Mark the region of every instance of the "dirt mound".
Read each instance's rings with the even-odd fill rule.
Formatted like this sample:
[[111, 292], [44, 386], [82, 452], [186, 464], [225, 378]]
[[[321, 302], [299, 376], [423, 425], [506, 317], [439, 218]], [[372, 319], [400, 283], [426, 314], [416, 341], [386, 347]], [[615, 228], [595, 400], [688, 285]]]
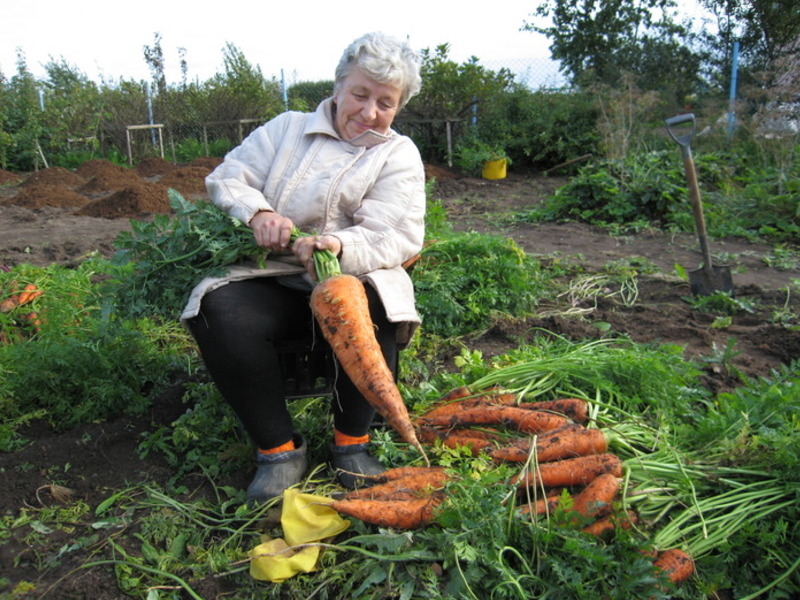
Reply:
[[173, 164], [160, 157], [147, 157], [138, 163], [135, 168], [136, 172], [143, 177], [155, 177], [162, 176], [170, 172], [176, 168]]
[[164, 175], [159, 181], [160, 184], [168, 188], [173, 188], [185, 196], [203, 195], [206, 193], [205, 178], [210, 172], [206, 167], [198, 166], [186, 166], [188, 167], [177, 168]]
[[110, 174], [116, 174], [121, 170], [125, 171], [126, 169], [111, 162], [105, 159], [92, 159], [85, 162], [74, 171], [86, 180], [99, 176], [107, 176]]
[[125, 188], [114, 193], [107, 197], [96, 200], [73, 213], [78, 216], [86, 216], [110, 219], [133, 218], [146, 214], [167, 214], [170, 210], [167, 194], [167, 188], [157, 183], [142, 182], [135, 186]]
[[191, 162], [190, 166], [202, 167], [208, 170], [208, 174], [215, 169], [218, 165], [222, 163], [222, 159], [215, 157], [198, 157]]
[[4, 170], [0, 168], [0, 185], [13, 184], [18, 183], [22, 179], [21, 175]]
[[96, 174], [88, 182], [78, 189], [83, 193], [105, 193], [111, 191], [117, 191], [129, 187], [141, 185], [143, 182], [137, 173], [123, 168], [117, 168], [119, 169]]
[[75, 188], [85, 183], [85, 178], [80, 175], [65, 168], [56, 166], [40, 170], [30, 174], [18, 185], [21, 187], [30, 187], [43, 184], [50, 185], [58, 185], [70, 188]]
[[435, 179], [439, 181], [443, 179], [453, 179], [459, 177], [457, 174], [443, 167], [425, 163], [424, 168], [426, 180]]
[[64, 207], [68, 208], [81, 207], [87, 204], [90, 200], [87, 196], [62, 185], [40, 183], [38, 184], [24, 187], [19, 193], [5, 201], [3, 205], [13, 205], [33, 209], [44, 207]]

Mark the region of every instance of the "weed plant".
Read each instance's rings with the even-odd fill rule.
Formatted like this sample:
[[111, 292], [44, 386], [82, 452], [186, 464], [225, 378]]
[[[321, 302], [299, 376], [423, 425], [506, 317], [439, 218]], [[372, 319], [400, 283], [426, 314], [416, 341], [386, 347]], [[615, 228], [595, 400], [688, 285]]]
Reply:
[[154, 395], [187, 368], [187, 334], [176, 324], [158, 324], [148, 319], [120, 319], [102, 310], [96, 279], [103, 276], [108, 266], [104, 260], [88, 260], [74, 269], [53, 265], [46, 268], [23, 266], [8, 273], [0, 273], [0, 283], [4, 284], [13, 279], [34, 283], [45, 293], [35, 302], [46, 321], [40, 332], [17, 343], [0, 345], [0, 362], [3, 366], [3, 376], [0, 380], [0, 401], [3, 405], [2, 446], [12, 445], [16, 430], [33, 417], [46, 419], [56, 430], [65, 430], [78, 424], [107, 419], [120, 414], [141, 414], [151, 403]]
[[499, 314], [512, 315], [520, 317], [530, 313], [536, 306], [540, 298], [547, 295], [549, 275], [534, 258], [524, 253], [512, 239], [474, 233], [452, 235], [432, 242], [423, 250], [422, 257], [412, 275], [418, 298], [418, 308], [424, 320], [426, 332], [444, 338], [455, 337], [486, 328], [493, 317]]
[[[598, 160], [581, 167], [576, 175], [541, 206], [517, 215], [518, 220], [532, 222], [575, 220], [618, 229], [623, 232], [642, 228], [642, 221], [651, 226], [687, 232], [694, 232], [685, 173], [677, 150], [651, 150], [639, 152], [616, 160]], [[779, 242], [795, 241], [800, 229], [798, 210], [800, 189], [796, 183], [800, 175], [800, 162], [795, 158], [792, 164], [779, 167], [756, 164], [732, 152], [718, 151], [713, 153], [695, 153], [694, 158], [709, 234], [718, 237], [736, 235]]]

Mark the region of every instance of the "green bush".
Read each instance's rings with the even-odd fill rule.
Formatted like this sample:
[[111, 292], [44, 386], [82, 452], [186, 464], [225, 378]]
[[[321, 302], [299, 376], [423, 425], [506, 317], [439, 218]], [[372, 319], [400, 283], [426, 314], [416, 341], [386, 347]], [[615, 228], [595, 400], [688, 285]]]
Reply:
[[486, 328], [497, 314], [521, 316], [529, 313], [537, 304], [539, 297], [545, 294], [547, 279], [536, 260], [522, 251], [511, 239], [481, 234], [453, 234], [426, 247], [413, 275], [418, 304], [426, 333], [442, 337], [458, 336]]
[[[489, 106], [485, 106], [478, 124], [479, 136], [490, 143], [500, 143], [518, 167], [540, 170], [545, 170], [588, 154], [597, 154], [599, 141], [597, 127], [598, 111], [592, 95], [585, 92], [570, 92], [533, 91], [521, 86], [515, 86], [513, 90], [499, 98]], [[562, 170], [563, 175], [570, 170]]]
[[0, 345], [0, 364], [4, 365], [0, 385], [0, 403], [4, 404], [3, 420], [13, 420], [35, 411], [59, 431], [76, 425], [125, 414], [139, 414], [151, 404], [154, 392], [169, 382], [171, 378], [185, 366], [186, 334], [178, 323], [159, 325], [147, 319], [115, 319], [101, 311], [95, 278], [103, 274], [103, 264], [89, 261], [72, 270], [55, 264], [45, 269], [23, 266], [3, 275], [0, 281], [3, 286], [12, 280], [35, 283], [44, 292], [34, 306], [43, 321], [40, 333], [16, 343]]

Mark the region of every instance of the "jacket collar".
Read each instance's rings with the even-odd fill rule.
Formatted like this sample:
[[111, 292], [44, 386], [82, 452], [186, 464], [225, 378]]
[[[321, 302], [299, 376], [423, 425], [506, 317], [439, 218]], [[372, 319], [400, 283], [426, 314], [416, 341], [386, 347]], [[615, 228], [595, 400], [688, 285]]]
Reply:
[[[316, 110], [311, 116], [306, 129], [306, 134], [314, 134], [321, 133], [335, 138], [341, 140], [333, 125], [333, 103], [332, 98], [328, 98], [320, 103]], [[385, 135], [371, 130], [365, 132], [353, 139], [345, 142], [354, 146], [367, 148], [367, 149], [391, 139], [397, 134], [392, 129]]]

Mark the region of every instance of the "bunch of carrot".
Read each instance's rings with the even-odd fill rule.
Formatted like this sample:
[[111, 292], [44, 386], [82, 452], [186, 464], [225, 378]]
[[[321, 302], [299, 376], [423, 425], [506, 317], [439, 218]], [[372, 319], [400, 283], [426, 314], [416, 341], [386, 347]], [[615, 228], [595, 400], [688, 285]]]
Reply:
[[[549, 514], [562, 505], [566, 510], [566, 521], [597, 537], [606, 537], [619, 528], [628, 529], [636, 523], [637, 515], [633, 510], [615, 511], [623, 473], [622, 461], [610, 451], [605, 431], [587, 425], [589, 418], [588, 404], [581, 399], [571, 398], [533, 402], [518, 402], [515, 395], [494, 389], [484, 393], [472, 394], [468, 388], [462, 387], [448, 392], [428, 411], [416, 419], [423, 443], [439, 442], [448, 447], [467, 446], [476, 455], [482, 452], [496, 461], [521, 463], [526, 466], [513, 480], [524, 499], [518, 511], [520, 515]], [[654, 556], [654, 567], [662, 571], [675, 583], [683, 581], [693, 573], [693, 561], [689, 555], [678, 549], [668, 549]], [[531, 499], [531, 491], [542, 490], [544, 498]]]
[[431, 523], [435, 514], [435, 510], [445, 499], [444, 487], [451, 477], [442, 467], [428, 466], [394, 468], [374, 477], [372, 486], [347, 492], [341, 499], [334, 500], [331, 506], [340, 513], [377, 526], [406, 530], [417, 529]]
[[12, 280], [8, 285], [6, 293], [5, 289], [0, 304], [0, 313], [10, 316], [0, 322], [0, 343], [10, 343], [21, 338], [25, 335], [32, 335], [38, 333], [41, 327], [41, 320], [37, 310], [27, 310], [23, 313], [21, 308], [31, 303], [43, 293], [35, 284], [31, 283], [22, 286], [16, 281]]

